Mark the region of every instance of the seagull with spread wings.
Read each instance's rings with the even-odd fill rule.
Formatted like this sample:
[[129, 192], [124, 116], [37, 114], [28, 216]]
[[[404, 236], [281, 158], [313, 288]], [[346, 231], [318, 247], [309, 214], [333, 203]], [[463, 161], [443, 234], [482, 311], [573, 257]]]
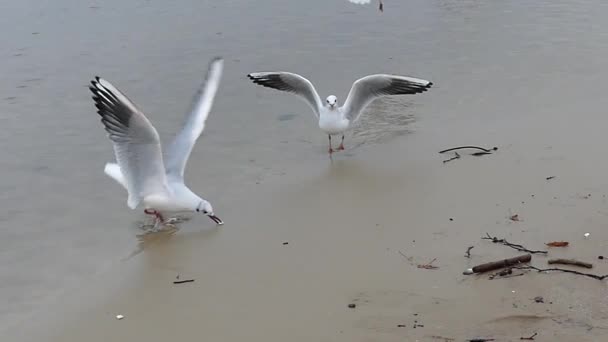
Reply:
[[344, 105], [340, 107], [337, 102], [337, 97], [333, 95], [328, 96], [324, 104], [310, 81], [300, 75], [287, 72], [258, 72], [248, 74], [249, 78], [256, 84], [266, 87], [292, 93], [306, 101], [317, 118], [320, 129], [329, 135], [329, 155], [336, 151], [332, 147], [332, 135], [341, 135], [341, 142], [337, 150], [344, 150], [344, 134], [360, 116], [363, 110], [375, 99], [382, 96], [393, 95], [415, 94], [427, 91], [433, 83], [426, 80], [410, 77], [383, 74], [369, 75], [354, 82]]
[[164, 162], [159, 136], [155, 128], [134, 103], [108, 81], [98, 77], [93, 80], [90, 87], [97, 111], [113, 145], [116, 163], [107, 163], [104, 170], [106, 174], [123, 186], [128, 192], [127, 204], [132, 210], [142, 205], [146, 214], [155, 216], [155, 223], [165, 223], [163, 212], [202, 212], [220, 226], [224, 222], [214, 214], [211, 204], [194, 193], [184, 183], [184, 169], [196, 141], [202, 132], [220, 82], [223, 69], [223, 59], [216, 58], [210, 63], [206, 81], [197, 94], [191, 111], [186, 118], [183, 128], [176, 136], [166, 152]]

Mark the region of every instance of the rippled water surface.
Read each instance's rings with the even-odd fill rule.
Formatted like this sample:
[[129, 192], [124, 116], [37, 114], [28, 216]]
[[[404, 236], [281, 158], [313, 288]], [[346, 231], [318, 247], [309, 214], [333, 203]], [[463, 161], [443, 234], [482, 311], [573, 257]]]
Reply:
[[[86, 278], [137, 252], [137, 223], [141, 215], [127, 209], [125, 192], [102, 173], [104, 163], [113, 159], [111, 147], [99, 122], [86, 86], [95, 74], [111, 80], [146, 112], [166, 141], [176, 131], [212, 56], [225, 56], [225, 75], [205, 134], [196, 147], [187, 169], [188, 183], [212, 202], [219, 216], [230, 218], [230, 202], [252, 196], [252, 189], [279, 177], [289, 177], [283, 166], [301, 163], [325, 163], [326, 138], [317, 128], [307, 106], [291, 96], [252, 85], [244, 76], [251, 71], [288, 70], [310, 77], [323, 97], [333, 93], [343, 102], [353, 80], [366, 74], [383, 72], [409, 75], [432, 80], [436, 86], [425, 95], [382, 100], [374, 103], [346, 143], [351, 158], [362, 145], [388, 144], [420, 131], [433, 132], [439, 140], [459, 134], [459, 127], [472, 127], [490, 135], [493, 130], [518, 130], [523, 122], [555, 112], [561, 127], [605, 115], [608, 43], [608, 4], [600, 1], [515, 1], [433, 0], [385, 1], [383, 14], [373, 5], [354, 5], [345, 0], [183, 1], [138, 0], [81, 1], [71, 0], [39, 1], [25, 0], [0, 3], [0, 171], [0, 204], [0, 329], [20, 321], [66, 289], [84, 286]], [[183, 228], [193, 230], [211, 223], [201, 219], [191, 221]]]

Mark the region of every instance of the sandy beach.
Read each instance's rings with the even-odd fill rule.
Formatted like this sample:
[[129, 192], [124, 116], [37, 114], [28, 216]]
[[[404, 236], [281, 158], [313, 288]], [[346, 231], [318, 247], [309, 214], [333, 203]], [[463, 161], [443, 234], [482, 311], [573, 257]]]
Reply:
[[[478, 338], [512, 341], [535, 335], [535, 341], [603, 341], [608, 333], [607, 282], [572, 274], [525, 272], [520, 276], [489, 279], [490, 274], [462, 275], [470, 266], [526, 254], [482, 238], [486, 233], [535, 250], [548, 250], [548, 255], [533, 254], [531, 265], [545, 269], [549, 258], [572, 258], [593, 263], [593, 269], [566, 268], [599, 275], [608, 273], [608, 163], [604, 157], [608, 100], [605, 94], [606, 8], [562, 1], [523, 5], [508, 1], [487, 3], [439, 1], [385, 2], [385, 10], [342, 2], [285, 3], [277, 0], [259, 5], [203, 2], [184, 7], [151, 2], [86, 6], [66, 1], [65, 11], [81, 15], [57, 27], [49, 24], [63, 12], [54, 8], [40, 8], [41, 27], [20, 29], [15, 37], [28, 40], [26, 56], [5, 58], [12, 71], [1, 84], [3, 91], [24, 93], [0, 104], [10, 135], [3, 137], [5, 174], [3, 202], [10, 206], [1, 220], [7, 228], [1, 241], [0, 296], [9, 306], [2, 311], [1, 341], [349, 341], [463, 341]], [[226, 72], [205, 132], [194, 151], [185, 176], [191, 186], [209, 199], [226, 225], [217, 228], [205, 217], [195, 216], [175, 230], [144, 234], [137, 226], [143, 215], [126, 209], [124, 191], [102, 174], [101, 166], [112, 158], [110, 145], [98, 121], [84, 85], [96, 73], [110, 79], [147, 112], [164, 139], [176, 130], [210, 57], [224, 54]], [[315, 81], [322, 96], [333, 90], [342, 101], [355, 78], [371, 73], [392, 72], [432, 79], [436, 86], [425, 94], [376, 101], [354, 133], [347, 136], [346, 151], [327, 158], [325, 137], [317, 128], [308, 108], [295, 98], [248, 83], [246, 73], [272, 69], [297, 71]], [[445, 163], [454, 153], [438, 154], [439, 150], [462, 145], [499, 147], [493, 154], [478, 156], [459, 150], [461, 158]], [[116, 24], [106, 29], [83, 30], [71, 45], [65, 35], [89, 20]], [[142, 32], [127, 33], [129, 13], [136, 11]], [[42, 73], [42, 85], [14, 88]], [[26, 125], [17, 118], [36, 114], [37, 124]], [[546, 247], [549, 241], [569, 241], [569, 247]], [[29, 141], [20, 134], [44, 136], [48, 141]], [[177, 23], [174, 32], [151, 23]], [[62, 61], [72, 57], [71, 74]], [[24, 44], [12, 42], [12, 54]], [[25, 203], [41, 210], [27, 212]], [[60, 39], [65, 49], [50, 44]], [[30, 13], [25, 4], [17, 14]], [[234, 25], [242, 19], [251, 27]], [[53, 114], [66, 125], [47, 118]], [[46, 63], [32, 66], [44, 56]], [[437, 268], [418, 268], [429, 263]]]

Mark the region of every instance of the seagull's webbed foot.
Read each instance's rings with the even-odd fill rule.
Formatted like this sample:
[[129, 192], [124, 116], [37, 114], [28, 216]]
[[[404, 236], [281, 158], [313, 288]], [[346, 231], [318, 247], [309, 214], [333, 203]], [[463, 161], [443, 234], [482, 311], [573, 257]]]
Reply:
[[151, 209], [146, 209], [145, 208], [144, 213], [150, 215], [154, 215], [156, 219], [160, 220], [161, 222], [165, 221], [161, 213], [158, 211]]
[[189, 220], [189, 218], [185, 217], [171, 217], [164, 221], [163, 224], [177, 224], [185, 222]]
[[340, 151], [345, 150], [344, 145], [344, 135], [342, 135], [341, 142], [338, 148], [336, 149]]
[[[161, 229], [163, 228], [161, 227], [167, 223], [162, 215], [159, 211], [151, 209], [145, 209], [144, 212], [145, 214], [154, 216], [154, 223], [152, 226], [153, 230], [157, 231]], [[170, 226], [174, 226], [170, 223], [169, 224]]]

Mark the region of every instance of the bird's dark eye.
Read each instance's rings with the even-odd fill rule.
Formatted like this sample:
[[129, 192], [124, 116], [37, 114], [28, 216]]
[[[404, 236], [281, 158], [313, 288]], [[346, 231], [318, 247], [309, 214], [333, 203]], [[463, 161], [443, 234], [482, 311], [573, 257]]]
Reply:
[[205, 214], [207, 214], [209, 213], [205, 210], [203, 210], [204, 215]]
[[196, 208], [196, 211], [199, 212], [201, 210], [198, 208]]

